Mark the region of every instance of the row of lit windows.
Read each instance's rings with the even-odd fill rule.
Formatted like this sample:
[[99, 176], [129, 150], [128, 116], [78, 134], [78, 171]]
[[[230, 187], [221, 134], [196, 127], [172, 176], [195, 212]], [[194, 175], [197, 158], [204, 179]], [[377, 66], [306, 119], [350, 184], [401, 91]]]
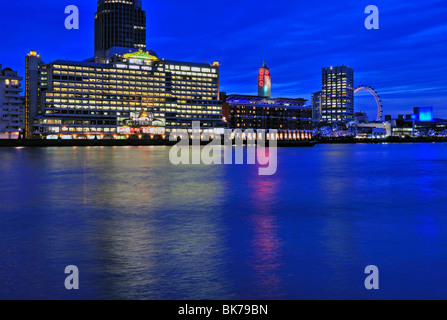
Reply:
[[[187, 113], [202, 114], [209, 114], [214, 115], [221, 114], [221, 111], [214, 111], [203, 109], [199, 109], [199, 108], [191, 110], [187, 109], [166, 109], [162, 108], [164, 109], [160, 109], [160, 111], [165, 112]], [[53, 113], [61, 111], [67, 111], [67, 109], [70, 109], [63, 106], [55, 106], [55, 108], [46, 110], [46, 113]], [[125, 107], [121, 108], [117, 108], [111, 110], [133, 111], [139, 111], [142, 109], [140, 108]], [[72, 109], [76, 109], [81, 110], [79, 109], [89, 110], [93, 110], [98, 109], [100, 108], [84, 108], [77, 106], [72, 108]], [[102, 112], [101, 116], [102, 115], [114, 115], [114, 113]], [[91, 115], [95, 115], [95, 114], [94, 110], [91, 114]], [[102, 108], [102, 110], [108, 110], [110, 109]], [[120, 115], [119, 111], [116, 115]], [[71, 113], [69, 114], [73, 114], [75, 113]]]
[[[132, 90], [137, 90], [149, 92], [152, 91], [160, 91], [165, 92], [165, 88], [155, 87], [138, 87], [140, 88], [134, 87], [121, 87], [105, 85], [86, 85], [71, 83], [62, 83], [56, 82], [55, 81], [53, 90], [57, 91], [61, 91], [61, 89], [57, 90], [56, 88], [71, 87], [76, 87], [78, 90], [83, 89], [90, 89], [94, 88], [103, 89], [98, 92], [103, 92], [104, 90], [111, 89], [120, 89], [129, 91]], [[41, 85], [45, 86], [47, 85], [43, 84]]]
[[[164, 91], [160, 93], [149, 92], [133, 91], [129, 91], [130, 90], [135, 90], [136, 88], [129, 89], [128, 91], [123, 91], [107, 90], [97, 90], [82, 88], [76, 88], [54, 87], [53, 90], [55, 92], [61, 92], [90, 93], [94, 93], [98, 94], [105, 93], [117, 94], [130, 95], [134, 95], [155, 96], [166, 96], [168, 97], [173, 96], [168, 93], [163, 93]], [[118, 89], [122, 89], [123, 88], [118, 88]], [[113, 88], [117, 89], [117, 87]]]
[[[133, 111], [131, 110], [141, 110], [141, 108], [147, 107], [143, 105], [130, 107], [125, 107], [99, 106], [89, 106], [69, 105], [55, 105], [51, 108], [47, 106], [47, 108], [54, 109], [70, 109], [97, 110], [116, 110], [120, 111], [127, 110]], [[157, 104], [153, 106], [156, 107], [164, 107], [164, 105], [162, 104]]]
[[198, 76], [202, 76], [201, 77], [207, 76], [212, 78], [216, 78], [219, 76], [216, 74], [203, 74], [187, 72], [174, 71], [171, 73], [179, 75]]
[[[174, 105], [170, 108], [169, 104], [154, 103], [150, 107], [161, 107], [160, 111], [167, 112], [175, 112], [179, 110], [210, 110], [206, 112], [215, 113], [213, 110], [217, 110], [218, 113], [221, 113], [221, 107], [217, 106], [213, 107], [209, 106], [192, 106], [188, 105], [184, 106], [178, 106]], [[139, 106], [138, 105], [122, 107], [104, 107], [96, 106], [88, 105], [90, 106], [70, 105], [64, 105], [56, 104], [51, 106], [52, 108], [59, 109], [81, 109], [88, 110], [92, 109], [111, 110], [128, 110], [133, 111], [141, 110], [141, 107], [147, 107], [143, 105]]]
[[[195, 100], [209, 100], [207, 101], [213, 100], [214, 94], [213, 97], [209, 97], [201, 96], [203, 97], [191, 96], [181, 96], [177, 97], [180, 99]], [[180, 100], [179, 99], [178, 103], [182, 103], [186, 104], [187, 102], [188, 101]], [[183, 93], [181, 94], [187, 94], [185, 93], [181, 92]]]
[[63, 132], [104, 132], [108, 133], [108, 132], [112, 133], [116, 132], [117, 128], [116, 127], [106, 128], [85, 127], [61, 127], [63, 128], [57, 127], [47, 127], [47, 132], [58, 133], [62, 131]]
[[[158, 85], [163, 83], [167, 80], [164, 78], [160, 78], [150, 77], [144, 78], [145, 77], [119, 78], [117, 77], [105, 78], [83, 77], [69, 76], [53, 76], [53, 80], [82, 82], [101, 83], [122, 83], [133, 84], [137, 83], [141, 85]], [[42, 80], [48, 80], [44, 77], [41, 77]]]
[[166, 68], [169, 69], [173, 70], [190, 71], [196, 72], [211, 73], [216, 73], [216, 69], [206, 68], [193, 67], [185, 66], [171, 65], [167, 65]]
[[[85, 127], [81, 126], [70, 127], [66, 126], [62, 127], [47, 126], [46, 128], [46, 132], [56, 133], [63, 132], [96, 132], [115, 133], [117, 130], [116, 126], [114, 127], [107, 127], [103, 128], [99, 127]], [[170, 125], [173, 127], [191, 127], [191, 122], [188, 122], [184, 123], [171, 123]], [[200, 124], [204, 127], [213, 127], [213, 123], [205, 123], [207, 122]], [[171, 132], [172, 129], [166, 129], [166, 132]]]
[[[178, 95], [191, 95], [189, 96], [183, 97], [185, 96], [180, 96], [180, 98], [189, 99], [201, 99], [201, 96], [197, 97], [198, 95], [211, 96], [216, 96], [218, 95], [214, 92], [203, 92], [185, 91], [179, 91], [175, 90], [172, 92]], [[207, 100], [208, 99], [207, 97], [203, 97], [203, 99]]]
[[140, 96], [144, 98], [149, 97], [173, 97], [171, 93], [157, 92], [152, 92], [130, 91], [103, 90], [97, 90], [81, 89], [77, 90], [70, 88], [54, 88], [53, 92], [46, 93], [47, 97], [67, 97], [71, 97], [91, 99], [101, 99], [104, 95], [108, 94], [128, 96]]
[[[51, 93], [53, 92], [46, 93], [47, 98], [48, 97], [58, 97], [73, 98], [96, 99], [101, 99], [106, 96], [102, 95], [95, 95], [95, 92], [90, 92], [93, 94], [90, 94], [74, 93], [77, 91], [73, 91], [73, 93]], [[135, 98], [135, 96], [140, 95], [142, 94], [134, 92], [130, 93], [126, 91], [100, 91], [100, 93], [109, 94], [114, 94], [122, 95], [126, 97]], [[150, 94], [145, 94], [145, 96], [168, 97], [172, 97], [171, 96], [170, 94], [161, 93], [157, 94], [149, 93]], [[84, 92], [89, 93], [89, 91]]]
[[108, 105], [127, 104], [131, 105], [140, 104], [143, 102], [151, 103], [155, 101], [162, 102], [166, 100], [164, 98], [160, 98], [144, 99], [140, 101], [125, 101], [103, 100], [83, 100], [61, 99], [54, 99], [48, 98], [44, 101], [47, 103], [65, 103], [76, 104], [74, 103], [81, 104], [104, 104]]
[[163, 101], [167, 100], [163, 97], [171, 97], [167, 95], [134, 95], [93, 95], [71, 94], [54, 94], [56, 99], [52, 99], [52, 95], [48, 94], [46, 100], [48, 102], [52, 102], [53, 100], [56, 102], [67, 102], [67, 99], [57, 99], [60, 97], [67, 98], [71, 98], [69, 102], [73, 103], [74, 98], [83, 100], [76, 100], [76, 102], [83, 103], [87, 103], [91, 100], [102, 100], [107, 101], [111, 100], [138, 101]]
[[176, 110], [176, 112], [181, 113], [186, 113], [203, 114], [221, 114], [221, 112], [219, 111], [208, 111], [192, 110], [187, 110], [179, 109], [181, 110]]
[[[158, 102], [163, 102], [167, 100], [164, 98], [160, 98], [142, 99], [137, 101], [127, 100], [117, 100], [119, 99], [111, 100], [107, 100], [99, 99], [95, 100], [89, 99], [82, 100], [68, 99], [58, 99], [46, 98], [45, 103], [49, 104], [54, 103], [58, 104], [63, 103], [76, 104], [111, 105], [121, 105], [126, 104], [130, 105], [153, 104], [155, 105]], [[197, 99], [191, 98], [191, 100], [200, 100], [205, 101], [203, 100], [209, 101], [213, 98], [202, 97], [202, 99]], [[188, 104], [188, 102], [183, 100], [179, 100], [177, 104]]]
[[[87, 71], [91, 73], [96, 73], [94, 74], [103, 73], [105, 74], [110, 73], [116, 73], [131, 74], [135, 75], [137, 74], [141, 74], [141, 71], [130, 70], [118, 68], [93, 68], [76, 66], [58, 65], [53, 65], [53, 69], [56, 69], [53, 71], [57, 71], [57, 69], [66, 70], [72, 70], [85, 72]], [[165, 73], [155, 73], [155, 75], [165, 75]], [[80, 72], [76, 72], [77, 74], [81, 74]]]
[[[91, 87], [102, 88], [117, 88], [117, 86], [115, 85], [101, 84], [106, 82], [100, 82], [100, 84], [88, 83], [65, 82], [54, 81], [53, 84], [55, 86], [60, 86], [83, 87], [87, 88]], [[162, 83], [155, 85], [150, 85], [150, 87], [145, 86], [143, 87], [144, 84], [131, 82], [123, 82], [128, 85], [126, 86], [118, 86], [118, 88], [123, 89], [133, 89], [136, 87], [130, 87], [130, 85], [140, 85], [141, 90], [159, 90], [159, 87], [163, 87], [167, 86], [163, 83]]]
[[[82, 80], [66, 79], [59, 79], [55, 78], [52, 80], [56, 81], [77, 82], [82, 82], [85, 84], [91, 83], [94, 84], [98, 83], [111, 84], [125, 84], [129, 85], [131, 84], [135, 85], [154, 86], [165, 86], [165, 80], [163, 79], [142, 79], [147, 81], [141, 83], [141, 80], [138, 81], [134, 79], [129, 80], [129, 79], [108, 80], [100, 79], [89, 78], [85, 78], [81, 81]], [[41, 78], [41, 81], [45, 81], [48, 79], [44, 78]]]
[[205, 87], [206, 86], [199, 87], [181, 86], [172, 86], [173, 89], [193, 90], [198, 91], [216, 91], [217, 89], [217, 87], [213, 86], [209, 85], [211, 86]]
[[17, 85], [21, 84], [19, 82], [19, 80], [11, 79], [13, 80], [9, 79], [5, 79], [5, 85], [19, 86]]
[[[132, 81], [130, 82], [139, 81], [143, 81], [145, 85], [146, 82], [153, 81], [157, 82], [155, 84], [166, 81], [166, 77], [156, 77], [152, 76], [148, 77], [135, 76], [129, 77], [130, 76], [123, 77], [117, 76], [103, 77], [91, 75], [90, 76], [66, 75], [62, 74], [60, 75], [53, 75], [53, 80], [74, 81], [93, 82], [116, 83], [120, 83], [124, 81]], [[45, 76], [40, 76], [43, 77]]]
[[177, 82], [174, 80], [180, 80], [185, 81], [183, 80], [194, 81], [211, 82], [215, 82], [215, 79], [209, 78], [204, 78], [190, 77], [174, 76], [172, 77], [173, 81], [173, 82]]

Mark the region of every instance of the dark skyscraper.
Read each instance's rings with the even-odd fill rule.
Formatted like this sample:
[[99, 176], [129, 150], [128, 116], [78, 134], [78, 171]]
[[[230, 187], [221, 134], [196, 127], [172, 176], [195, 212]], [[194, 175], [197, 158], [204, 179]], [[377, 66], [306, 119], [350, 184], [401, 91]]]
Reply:
[[311, 102], [313, 113], [313, 120], [317, 122], [321, 121], [321, 103], [322, 91], [314, 93], [311, 96]]
[[106, 57], [106, 52], [113, 47], [119, 47], [132, 48], [146, 50], [146, 15], [142, 8], [142, 4], [140, 0], [127, 0], [123, 1], [109, 0], [99, 0], [97, 4], [98, 9], [95, 15], [95, 56], [97, 60], [102, 60]]

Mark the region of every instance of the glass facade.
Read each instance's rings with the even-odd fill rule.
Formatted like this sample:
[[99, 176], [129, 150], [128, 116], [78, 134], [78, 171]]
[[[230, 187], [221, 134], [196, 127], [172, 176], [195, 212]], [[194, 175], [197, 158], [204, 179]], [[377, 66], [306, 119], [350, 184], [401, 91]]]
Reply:
[[312, 115], [313, 121], [317, 122], [321, 121], [322, 113], [321, 107], [321, 103], [322, 91], [314, 93], [311, 95]]
[[322, 75], [321, 113], [321, 120], [324, 122], [334, 123], [339, 122], [346, 122], [354, 120], [354, 73], [353, 69], [346, 66], [323, 68]]
[[146, 50], [146, 14], [142, 7], [141, 1], [135, 0], [99, 0], [97, 3], [97, 12], [95, 15], [95, 56], [98, 62], [103, 62], [108, 50], [114, 47], [122, 47]]

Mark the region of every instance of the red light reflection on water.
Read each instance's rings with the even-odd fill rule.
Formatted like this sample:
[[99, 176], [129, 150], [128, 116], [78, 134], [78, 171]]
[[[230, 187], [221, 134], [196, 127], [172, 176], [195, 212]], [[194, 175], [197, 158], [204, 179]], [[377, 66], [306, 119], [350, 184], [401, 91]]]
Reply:
[[277, 189], [277, 182], [271, 178], [260, 177], [256, 177], [256, 180], [252, 182], [253, 189], [252, 200], [256, 213], [251, 216], [250, 220], [254, 234], [251, 240], [251, 245], [253, 249], [253, 255], [250, 264], [253, 269], [257, 284], [257, 289], [261, 295], [264, 295], [269, 298], [279, 298], [281, 293], [280, 287], [281, 277], [279, 274], [282, 263], [281, 258], [281, 242], [278, 233], [277, 217], [274, 215], [273, 211]]

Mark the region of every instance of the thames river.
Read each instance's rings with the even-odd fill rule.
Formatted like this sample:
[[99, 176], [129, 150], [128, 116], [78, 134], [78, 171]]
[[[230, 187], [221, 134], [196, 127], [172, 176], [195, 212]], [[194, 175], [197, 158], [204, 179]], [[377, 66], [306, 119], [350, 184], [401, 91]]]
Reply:
[[[320, 145], [313, 148], [278, 148], [278, 170], [274, 176], [259, 176], [257, 165], [172, 165], [169, 160], [169, 147], [0, 148], [0, 299], [447, 299], [447, 144]], [[365, 290], [365, 266], [376, 265], [380, 271], [380, 290]], [[69, 264], [79, 267], [80, 290], [65, 290], [65, 270]]]

